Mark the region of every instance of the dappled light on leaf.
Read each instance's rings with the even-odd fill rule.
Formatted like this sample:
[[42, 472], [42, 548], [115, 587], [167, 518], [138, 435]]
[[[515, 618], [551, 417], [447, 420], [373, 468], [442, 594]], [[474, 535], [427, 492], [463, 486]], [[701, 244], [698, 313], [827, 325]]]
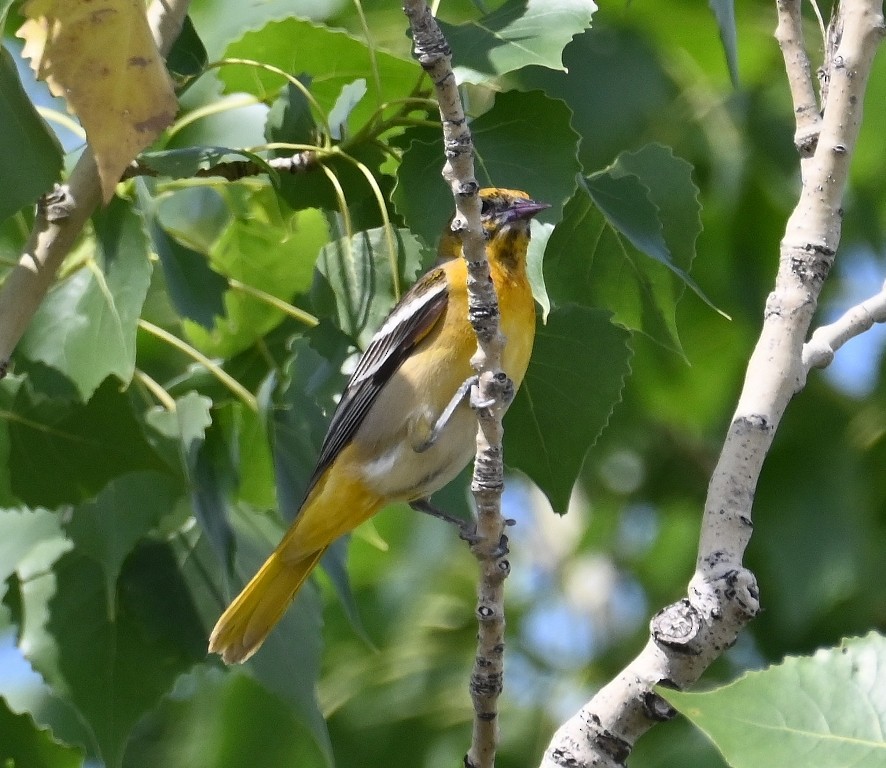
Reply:
[[55, 95], [64, 97], [84, 127], [95, 156], [105, 202], [109, 201], [122, 172], [138, 152], [147, 147], [174, 120], [177, 104], [170, 80], [152, 37], [145, 14], [144, 4], [138, 0], [111, 0], [63, 2], [58, 0], [29, 0], [22, 9], [29, 19], [17, 33], [26, 40], [24, 55], [30, 57], [37, 76], [46, 81]]

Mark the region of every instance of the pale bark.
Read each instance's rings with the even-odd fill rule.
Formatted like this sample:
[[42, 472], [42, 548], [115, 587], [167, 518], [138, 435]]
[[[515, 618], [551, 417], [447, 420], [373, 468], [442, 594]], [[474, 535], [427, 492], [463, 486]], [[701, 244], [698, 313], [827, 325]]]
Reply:
[[[799, 1], [780, 0], [778, 33], [797, 118], [797, 144], [801, 157], [802, 192], [782, 239], [776, 284], [767, 301], [761, 335], [748, 364], [743, 388], [709, 486], [702, 522], [696, 569], [685, 598], [661, 611], [652, 620], [651, 637], [643, 651], [555, 734], [541, 762], [545, 768], [622, 767], [637, 739], [657, 721], [672, 716], [672, 710], [655, 691], [656, 686], [684, 688], [694, 683], [711, 662], [733, 644], [739, 631], [759, 612], [756, 579], [741, 563], [752, 529], [752, 503], [760, 471], [788, 402], [805, 383], [807, 369], [820, 338], [804, 352], [804, 344], [823, 283], [832, 267], [840, 235], [842, 197], [861, 118], [863, 99], [873, 57], [884, 31], [881, 6], [872, 0], [845, 0], [829, 37], [837, 47], [827, 55], [827, 99], [820, 122], [799, 22]], [[844, 323], [859, 329], [866, 319]]]
[[470, 681], [470, 690], [474, 711], [472, 742], [464, 761], [465, 768], [493, 768], [498, 738], [498, 699], [502, 689], [505, 618], [503, 585], [509, 571], [506, 548], [502, 546], [505, 522], [501, 512], [501, 496], [503, 489], [502, 418], [514, 386], [500, 373], [503, 338], [499, 329], [499, 308], [485, 252], [485, 239], [480, 217], [479, 187], [474, 174], [474, 147], [453, 71], [449, 46], [424, 0], [408, 0], [403, 5], [412, 30], [415, 56], [434, 84], [442, 120], [444, 149], [446, 160], [442, 174], [452, 190], [457, 213], [453, 226], [461, 231], [464, 257], [467, 263], [469, 318], [478, 338], [478, 349], [471, 361], [480, 379], [471, 401], [487, 406], [476, 409], [479, 421], [473, 479], [471, 487], [477, 507], [477, 544], [471, 546], [480, 567], [476, 616], [478, 623], [477, 651]]

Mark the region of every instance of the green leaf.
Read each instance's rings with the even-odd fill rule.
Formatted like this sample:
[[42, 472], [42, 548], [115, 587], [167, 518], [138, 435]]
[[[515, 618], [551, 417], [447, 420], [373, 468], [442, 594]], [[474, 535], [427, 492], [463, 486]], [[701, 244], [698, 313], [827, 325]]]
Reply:
[[161, 262], [170, 301], [182, 317], [192, 320], [211, 331], [217, 317], [225, 315], [223, 296], [228, 287], [228, 281], [209, 266], [207, 257], [184, 245], [165, 231], [156, 218], [152, 217], [150, 231], [153, 244]]
[[[269, 143], [311, 144], [315, 143], [316, 125], [312, 116], [309, 103], [303, 91], [288, 81], [268, 112], [265, 129], [265, 136]], [[302, 75], [297, 78], [307, 90], [311, 87], [311, 78], [306, 75]], [[291, 154], [290, 150], [274, 150], [279, 155]]]
[[139, 199], [145, 209], [151, 210], [154, 215], [154, 222], [173, 238], [202, 254], [208, 253], [215, 242], [232, 219], [232, 215], [221, 190], [205, 186], [181, 188], [154, 198], [145, 195]]
[[[265, 688], [287, 703], [300, 720], [307, 726], [327, 760], [331, 764], [331, 746], [327, 729], [316, 699], [316, 686], [320, 671], [320, 659], [322, 647], [322, 604], [316, 587], [309, 581], [300, 591], [292, 604], [265, 641], [258, 653], [247, 662], [247, 668]], [[269, 518], [237, 510], [237, 572], [245, 579], [250, 578], [259, 568], [268, 554], [268, 542], [275, 542], [281, 535], [279, 524]]]
[[109, 483], [94, 500], [87, 501], [74, 508], [71, 519], [65, 527], [78, 552], [91, 558], [100, 565], [104, 574], [108, 617], [113, 621], [117, 594], [116, 586], [118, 577], [126, 558], [140, 540], [155, 526], [162, 516], [170, 511], [178, 494], [178, 489], [170, 476], [151, 472], [123, 474]]
[[340, 94], [328, 115], [331, 137], [336, 140], [343, 140], [347, 135], [348, 118], [354, 109], [367, 93], [366, 78], [361, 78], [343, 86]]
[[[335, 177], [346, 198], [346, 204], [355, 229], [375, 227], [382, 221], [375, 194], [359, 164], [365, 168], [378, 184], [385, 199], [389, 197], [390, 176], [380, 170], [387, 157], [375, 144], [361, 144], [348, 149], [348, 161], [342, 154], [316, 155], [316, 163], [302, 173], [277, 175], [275, 185], [288, 205], [295, 210], [314, 208], [337, 210], [342, 206], [335, 188], [328, 175]], [[270, 108], [265, 127], [265, 136], [269, 142], [297, 145], [315, 145], [318, 141], [318, 131], [308, 100], [303, 92], [291, 83], [287, 84]], [[329, 120], [335, 135], [340, 136], [346, 129], [347, 117], [356, 102], [351, 103], [352, 84], [344, 85], [339, 101], [333, 108]], [[282, 148], [273, 150], [275, 156], [290, 156], [295, 150]], [[311, 86], [311, 78], [303, 74], [297, 78], [306, 88]], [[360, 88], [360, 95], [366, 91]]]
[[116, 476], [127, 472], [145, 470], [168, 471], [167, 467], [146, 442], [131, 409], [128, 394], [120, 392], [118, 384], [108, 379], [85, 405], [57, 402], [35, 394], [27, 383], [21, 387], [11, 407], [9, 429], [11, 449], [9, 464], [13, 492], [27, 505], [53, 508], [66, 503], [78, 503], [95, 495]]
[[701, 228], [698, 189], [691, 180], [691, 165], [674, 155], [669, 148], [652, 144], [632, 153], [621, 153], [610, 167], [587, 177], [580, 182], [612, 227], [626, 237], [635, 248], [666, 266], [712, 308], [716, 309], [687, 272], [695, 253], [694, 245]]
[[83, 755], [80, 750], [63, 744], [55, 740], [50, 730], [38, 727], [29, 714], [18, 714], [12, 711], [6, 701], [0, 696], [0, 732], [4, 736], [0, 742], [0, 764], [9, 768], [78, 768], [83, 765]]
[[344, 383], [341, 365], [351, 350], [349, 339], [325, 322], [305, 336], [293, 340], [289, 357], [284, 364], [282, 381], [273, 374], [263, 387], [259, 402], [268, 425], [274, 460], [279, 508], [283, 519], [290, 522], [294, 519], [306, 492], [335, 403], [333, 398], [341, 391]]
[[[695, 286], [687, 274], [695, 255], [695, 243], [702, 230], [700, 214], [701, 208], [698, 198], [699, 190], [692, 180], [692, 164], [675, 156], [671, 148], [656, 144], [649, 144], [634, 152], [622, 152], [608, 170], [615, 178], [636, 177], [647, 190], [649, 200], [657, 209], [657, 214], [666, 250], [660, 254], [649, 253], [654, 258], [662, 258], [683, 281]], [[708, 303], [705, 296], [698, 294]]]
[[39, 508], [33, 510], [19, 509], [0, 509], [0, 582], [5, 581], [16, 569], [19, 562], [37, 545], [50, 539], [61, 540], [65, 538], [60, 524], [59, 515], [45, 509]]
[[[368, 93], [354, 108], [348, 121], [348, 133], [353, 133], [366, 122], [381, 104], [409, 96], [421, 76], [420, 68], [412, 61], [407, 61], [378, 50], [373, 52], [361, 41], [341, 30], [335, 30], [301, 19], [289, 18], [280, 22], [272, 22], [255, 32], [249, 32], [226, 49], [224, 57], [256, 59], [291, 73], [296, 62], [298, 72], [305, 73], [312, 78], [311, 90], [328, 118], [343, 89], [359, 77], [366, 77]], [[252, 94], [263, 100], [273, 98], [285, 84], [285, 80], [279, 75], [249, 66], [232, 65], [222, 68], [219, 74], [227, 92], [243, 92]], [[330, 56], [334, 57], [334, 67], [330, 67]], [[298, 50], [298, 57], [293, 58], [293, 50]]]
[[325, 763], [312, 742], [310, 733], [293, 714], [291, 708], [276, 696], [267, 692], [259, 682], [244, 671], [224, 673], [216, 667], [198, 666], [177, 682], [175, 691], [141, 721], [129, 744], [126, 755], [126, 768], [146, 768], [191, 766], [205, 768], [242, 768], [253, 765], [258, 754], [264, 766], [291, 766], [301, 768], [322, 768]]
[[674, 127], [670, 118], [682, 92], [672, 78], [673, 66], [661, 63], [663, 54], [648, 38], [620, 25], [605, 25], [575, 37], [563, 52], [563, 61], [568, 71], [562, 72], [538, 66], [527, 66], [508, 78], [523, 90], [541, 89], [551, 97], [562, 99], [572, 111], [572, 126], [582, 137], [579, 156], [585, 170], [597, 169], [609, 164], [620, 151], [634, 148], [652, 136], [685, 133], [686, 125]]
[[[324, 246], [321, 250], [317, 265], [317, 277], [311, 292], [318, 315], [335, 317], [338, 327], [363, 349], [380, 326], [397, 299], [385, 229], [379, 228], [358, 233], [351, 238], [340, 238]], [[428, 260], [424, 257], [422, 245], [409, 230], [393, 230], [397, 273], [401, 294], [425, 268]]]
[[680, 693], [667, 690], [660, 691], [668, 700], [712, 739], [733, 768], [780, 768], [809, 762], [819, 768], [879, 768], [886, 760], [886, 656], [886, 637], [873, 633], [864, 637], [845, 640], [839, 648], [821, 650], [808, 657], [789, 657], [782, 663], [760, 672], [751, 672], [729, 685], [705, 693]]
[[141, 217], [131, 205], [119, 198], [114, 198], [106, 208], [96, 213], [93, 218], [97, 239], [97, 257], [54, 288], [42, 303], [18, 347], [18, 352], [33, 361], [38, 361], [59, 371], [74, 383], [81, 398], [86, 402], [108, 375], [114, 375], [125, 384], [131, 380], [135, 365], [137, 323], [147, 292], [151, 274], [148, 242]]
[[709, 0], [709, 5], [717, 21], [721, 40], [726, 58], [731, 80], [734, 87], [739, 88], [739, 82], [737, 44], [737, 36], [735, 19], [734, 4], [733, 0]]
[[0, 112], [3, 116], [3, 128], [0, 132], [0, 178], [16, 182], [0, 184], [0, 222], [52, 189], [53, 182], [59, 179], [63, 161], [61, 148], [54, 134], [37, 112], [21, 85], [13, 58], [5, 48], [0, 48]]
[[[551, 209], [542, 213], [541, 220], [558, 221], [562, 213], [562, 206], [575, 191], [575, 178], [580, 168], [576, 155], [579, 137], [570, 126], [571, 113], [563, 102], [535, 91], [527, 93], [513, 92], [498, 94], [493, 107], [470, 124], [477, 154], [476, 175], [482, 186], [494, 186], [526, 190], [534, 199], [551, 204]], [[444, 161], [440, 130], [434, 129], [412, 129], [405, 134], [409, 144], [397, 173], [397, 183], [393, 198], [396, 207], [410, 229], [430, 243], [435, 243], [454, 210], [451, 193], [440, 176]]]
[[[243, 196], [235, 201], [235, 215], [210, 251], [210, 265], [219, 273], [284, 301], [290, 301], [295, 294], [305, 292], [310, 286], [317, 254], [321, 246], [329, 240], [326, 218], [317, 210], [292, 212], [281, 208], [279, 202], [269, 188], [260, 193], [236, 192]], [[210, 332], [189, 322], [185, 322], [185, 330], [190, 341], [207, 355], [228, 358], [246, 349], [282, 321], [286, 315], [285, 311], [245, 291], [230, 290], [224, 295], [225, 313]]]
[[529, 369], [505, 420], [505, 455], [507, 465], [526, 473], [547, 496], [555, 512], [565, 513], [572, 489], [587, 452], [607, 424], [614, 407], [620, 400], [625, 380], [630, 371], [629, 361], [631, 356], [628, 331], [611, 324], [609, 312], [577, 306], [564, 306], [551, 311], [547, 324], [538, 328]]
[[22, 631], [22, 649], [53, 691], [73, 705], [91, 732], [104, 763], [111, 768], [119, 768], [131, 728], [168, 691], [177, 676], [205, 657], [205, 636], [168, 546], [161, 543], [145, 543], [138, 547], [125, 562], [118, 583], [115, 620], [107, 618], [104, 577], [99, 566], [90, 559], [73, 552], [65, 554], [48, 569], [32, 575], [21, 584], [25, 622]]
[[189, 392], [176, 400], [176, 411], [170, 412], [158, 408], [146, 413], [146, 422], [167, 439], [177, 442], [182, 469], [188, 480], [191, 500], [195, 516], [221, 562], [230, 565], [233, 561], [233, 532], [229, 518], [230, 500], [237, 481], [237, 473], [220, 430], [214, 428], [210, 410], [213, 404], [210, 399], [195, 392]]
[[[676, 303], [681, 293], [681, 285], [668, 268], [640, 252], [612, 226], [588, 194], [582, 190], [565, 207], [563, 220], [556, 226], [548, 241], [544, 263], [544, 275], [548, 293], [554, 306], [573, 302], [583, 306], [607, 308], [614, 314], [613, 320], [633, 330], [641, 331], [664, 347], [682, 354], [675, 321]], [[608, 179], [603, 186], [626, 197], [641, 191], [636, 181], [629, 178]], [[645, 212], [650, 213], [648, 199]]]
[[597, 5], [591, 0], [511, 0], [477, 21], [456, 26], [441, 23], [441, 27], [453, 51], [456, 77], [462, 83], [488, 84], [502, 75], [528, 65], [538, 65], [559, 70], [563, 70], [562, 51], [571, 39], [589, 26]]
[[230, 401], [213, 408], [213, 421], [220, 426], [238, 465], [249, 470], [240, 473], [239, 483], [236, 489], [236, 498], [256, 508], [274, 509], [278, 507], [275, 483], [273, 460], [267, 428], [267, 422], [263, 414], [252, 410], [239, 401]]
[[531, 224], [531, 238], [527, 255], [527, 273], [532, 289], [533, 297], [540, 307], [542, 320], [546, 321], [551, 308], [550, 301], [545, 284], [543, 271], [544, 265], [543, 260], [547, 244], [554, 229], [553, 225], [543, 223], [533, 220]]
[[186, 16], [180, 33], [173, 44], [172, 48], [166, 58], [167, 68], [179, 92], [204, 71], [208, 60], [207, 52], [191, 20], [190, 16]]
[[190, 14], [194, 19], [212, 59], [220, 58], [225, 46], [231, 41], [242, 37], [245, 32], [262, 28], [270, 22], [296, 17], [303, 19], [323, 20], [336, 10], [340, 4], [337, 0], [267, 0], [238, 7], [237, 13], [231, 13], [227, 0], [206, 0], [192, 7]]

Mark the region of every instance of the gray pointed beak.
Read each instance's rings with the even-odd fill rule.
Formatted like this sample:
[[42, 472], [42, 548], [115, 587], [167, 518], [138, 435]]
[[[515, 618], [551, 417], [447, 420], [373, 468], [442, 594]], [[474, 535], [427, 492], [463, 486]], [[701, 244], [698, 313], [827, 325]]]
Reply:
[[520, 200], [508, 208], [503, 217], [506, 224], [518, 220], [528, 220], [532, 218], [542, 211], [552, 207], [548, 204], [530, 200]]

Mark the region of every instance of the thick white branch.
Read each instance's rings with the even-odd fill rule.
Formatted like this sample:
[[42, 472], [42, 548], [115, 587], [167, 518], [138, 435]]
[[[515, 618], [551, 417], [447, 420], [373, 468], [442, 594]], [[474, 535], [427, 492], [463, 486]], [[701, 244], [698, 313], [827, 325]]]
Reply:
[[[742, 566], [742, 558], [752, 530], [752, 504], [759, 473], [787, 404], [805, 381], [803, 346], [823, 282], [829, 273], [839, 241], [842, 197], [861, 118], [863, 98], [874, 54], [883, 34], [882, 8], [873, 0], [844, 0], [842, 7], [842, 34], [833, 35], [840, 45], [832, 54], [828, 97], [814, 154], [804, 162], [802, 195], [786, 227], [775, 288], [767, 300], [762, 331], [747, 368], [744, 385], [717, 464], [710, 481], [701, 528], [696, 570], [686, 597], [653, 617], [649, 642], [637, 658], [557, 731], [542, 760], [544, 768], [589, 768], [593, 766], [622, 767], [636, 739], [656, 722], [673, 714], [653, 689], [656, 684], [680, 688], [693, 684], [712, 661], [733, 643], [738, 633], [760, 608], [754, 576]], [[808, 66], [798, 52], [799, 37], [788, 42], [784, 27], [787, 2], [780, 3], [780, 37], [788, 71], [793, 71], [792, 88], [798, 115], [808, 127], [809, 112]], [[799, 24], [794, 24], [790, 35], [799, 34]]]

